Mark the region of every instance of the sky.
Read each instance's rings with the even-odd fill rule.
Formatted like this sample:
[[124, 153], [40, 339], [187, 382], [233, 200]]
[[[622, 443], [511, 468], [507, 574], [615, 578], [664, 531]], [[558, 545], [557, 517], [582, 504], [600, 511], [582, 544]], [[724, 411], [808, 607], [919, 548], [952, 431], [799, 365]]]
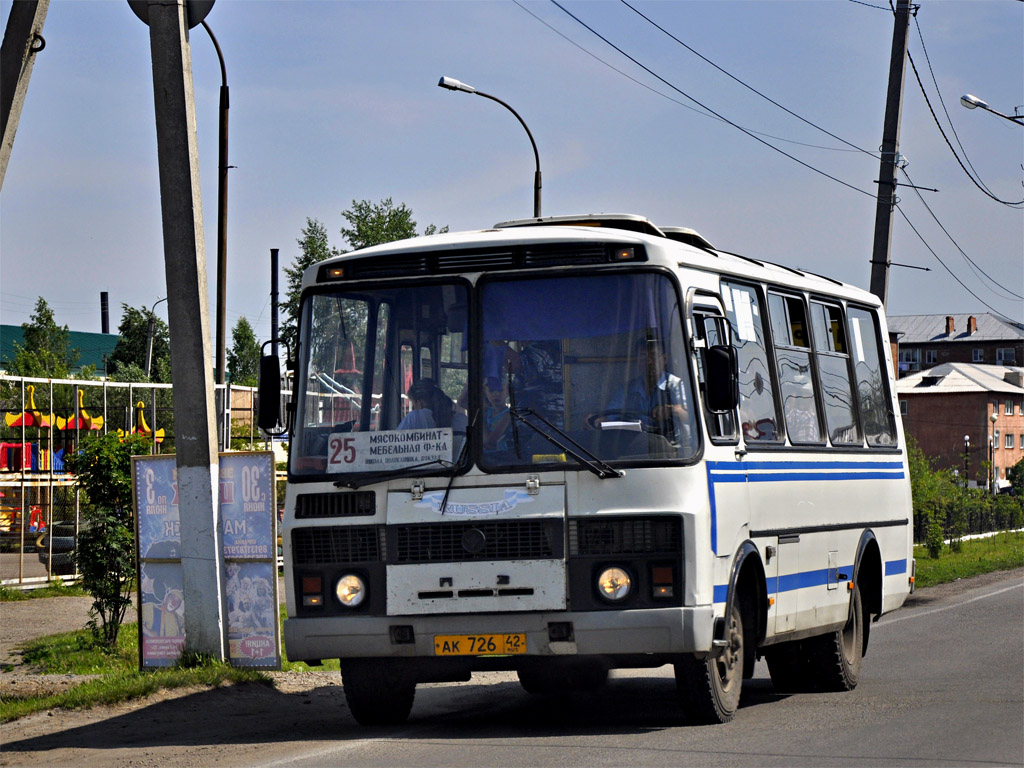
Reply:
[[[621, 1], [351, 2], [339, 0], [218, 0], [206, 19], [224, 52], [230, 95], [227, 332], [245, 315], [262, 341], [270, 335], [270, 248], [279, 248], [282, 268], [292, 264], [307, 217], [323, 222], [334, 246], [348, 248], [339, 232], [353, 200], [404, 202], [419, 224], [469, 231], [532, 215], [534, 158], [526, 133], [513, 115], [491, 100], [437, 88], [441, 75], [458, 79], [511, 104], [529, 126], [538, 146], [543, 176], [543, 215], [636, 212], [657, 224], [693, 227], [718, 248], [815, 272], [868, 289], [893, 18], [885, 0], [720, 0], [661, 2], [628, 0], [649, 22]], [[122, 0], [52, 0], [0, 198], [0, 324], [27, 322], [40, 295], [70, 330], [100, 332], [100, 292], [108, 291], [115, 333], [123, 305], [148, 308], [167, 295], [162, 244], [149, 31]], [[901, 181], [938, 192], [899, 187], [891, 261], [930, 269], [892, 268], [888, 314], [996, 313], [1024, 322], [1024, 209], [1005, 204], [1024, 200], [1024, 127], [958, 102], [971, 92], [1002, 113], [1024, 112], [1024, 3], [1017, 0], [922, 0], [910, 28], [909, 49], [928, 99], [907, 65], [900, 148], [907, 165]], [[215, 318], [218, 100], [221, 77], [214, 46], [202, 26], [190, 33], [211, 318]], [[0, 0], [0, 16], [6, 20], [13, 0]]]

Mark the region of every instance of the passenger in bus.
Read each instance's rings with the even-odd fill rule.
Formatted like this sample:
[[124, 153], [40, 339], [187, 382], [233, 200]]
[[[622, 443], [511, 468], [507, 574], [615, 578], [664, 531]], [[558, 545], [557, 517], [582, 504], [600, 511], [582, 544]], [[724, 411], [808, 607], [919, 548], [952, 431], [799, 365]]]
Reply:
[[421, 378], [410, 386], [407, 394], [412, 405], [412, 409], [401, 421], [397, 426], [397, 430], [418, 429], [426, 429], [438, 427], [452, 427], [453, 407], [451, 399], [429, 378]]
[[485, 451], [503, 451], [512, 449], [509, 431], [511, 417], [507, 400], [507, 387], [502, 384], [500, 379], [493, 377], [488, 377], [484, 384], [484, 395], [483, 446]]
[[689, 440], [689, 416], [683, 379], [667, 371], [667, 353], [659, 341], [640, 338], [635, 345], [635, 360], [640, 370], [610, 401], [605, 411], [588, 416], [586, 420], [590, 426], [600, 429], [603, 423], [621, 421], [639, 421], [645, 429], [669, 436], [674, 434], [678, 424], [684, 432], [678, 437], [685, 442]]

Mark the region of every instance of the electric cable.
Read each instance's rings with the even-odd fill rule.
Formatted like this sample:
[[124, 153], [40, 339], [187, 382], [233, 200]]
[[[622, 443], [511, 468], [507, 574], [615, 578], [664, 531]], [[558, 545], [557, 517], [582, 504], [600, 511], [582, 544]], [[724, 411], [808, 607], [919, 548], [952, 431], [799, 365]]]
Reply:
[[661, 76], [613, 43], [568, 10], [556, 0], [550, 1], [567, 15], [619, 53], [627, 58], [642, 69], [684, 97], [756, 141], [812, 171], [854, 191], [873, 199], [877, 199], [877, 195], [859, 188], [811, 165], [775, 146], [721, 115], [692, 96], [688, 94]]

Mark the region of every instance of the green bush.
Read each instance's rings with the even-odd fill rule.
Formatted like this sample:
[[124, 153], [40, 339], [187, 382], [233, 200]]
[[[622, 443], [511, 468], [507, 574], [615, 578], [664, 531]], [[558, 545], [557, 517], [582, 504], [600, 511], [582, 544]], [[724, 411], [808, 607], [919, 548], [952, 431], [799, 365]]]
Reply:
[[135, 548], [134, 515], [131, 475], [131, 456], [149, 453], [150, 440], [138, 435], [130, 435], [122, 439], [115, 432], [101, 436], [86, 438], [78, 452], [68, 457], [67, 468], [75, 475], [78, 487], [84, 491], [83, 518], [84, 522], [75, 551], [75, 561], [82, 578], [82, 585], [93, 598], [89, 627], [99, 642], [106, 648], [116, 648], [119, 631], [129, 605], [135, 578]]

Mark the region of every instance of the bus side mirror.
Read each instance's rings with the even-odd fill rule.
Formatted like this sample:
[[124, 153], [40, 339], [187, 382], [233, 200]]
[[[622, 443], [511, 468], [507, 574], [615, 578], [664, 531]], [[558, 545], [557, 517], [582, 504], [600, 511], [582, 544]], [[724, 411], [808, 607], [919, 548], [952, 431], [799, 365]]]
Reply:
[[705, 404], [709, 411], [717, 414], [732, 412], [737, 406], [739, 401], [738, 378], [738, 361], [735, 348], [728, 345], [717, 345], [707, 348], [705, 357], [706, 368]]
[[257, 425], [265, 432], [272, 435], [279, 435], [287, 431], [282, 429], [281, 406], [281, 374], [279, 357], [275, 354], [263, 354], [260, 359], [258, 386]]

